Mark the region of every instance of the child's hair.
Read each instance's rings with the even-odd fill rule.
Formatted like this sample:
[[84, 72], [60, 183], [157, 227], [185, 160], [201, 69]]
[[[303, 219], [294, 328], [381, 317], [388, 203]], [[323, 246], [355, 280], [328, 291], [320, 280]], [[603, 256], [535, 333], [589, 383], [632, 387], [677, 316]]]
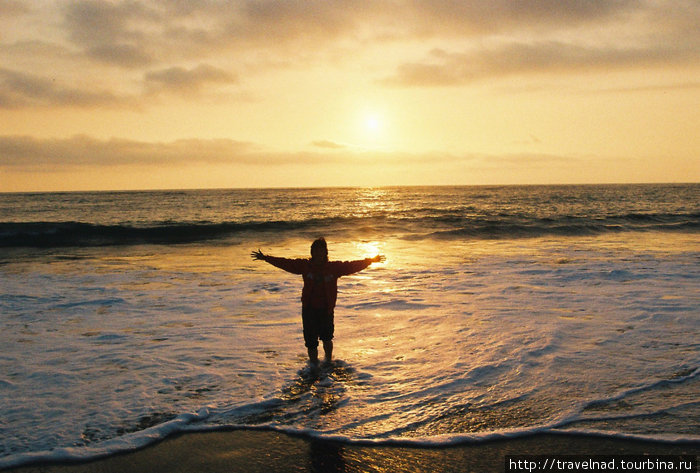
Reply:
[[313, 252], [315, 248], [319, 248], [323, 249], [326, 253], [326, 255], [328, 251], [327, 248], [327, 243], [324, 237], [319, 237], [312, 243], [311, 247], [311, 251]]

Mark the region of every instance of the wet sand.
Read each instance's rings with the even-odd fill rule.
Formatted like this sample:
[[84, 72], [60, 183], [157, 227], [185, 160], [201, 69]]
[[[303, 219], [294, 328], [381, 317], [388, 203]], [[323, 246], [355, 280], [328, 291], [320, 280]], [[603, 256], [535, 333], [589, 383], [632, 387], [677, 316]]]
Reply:
[[542, 435], [449, 447], [427, 448], [359, 445], [317, 440], [270, 431], [245, 430], [181, 434], [144, 449], [83, 463], [39, 464], [8, 470], [14, 473], [62, 472], [66, 473], [179, 472], [242, 472], [250, 473], [299, 472], [435, 472], [494, 472], [505, 471], [505, 455], [630, 455], [651, 454], [700, 455], [700, 443], [678, 445], [658, 442], [646, 442], [574, 435]]

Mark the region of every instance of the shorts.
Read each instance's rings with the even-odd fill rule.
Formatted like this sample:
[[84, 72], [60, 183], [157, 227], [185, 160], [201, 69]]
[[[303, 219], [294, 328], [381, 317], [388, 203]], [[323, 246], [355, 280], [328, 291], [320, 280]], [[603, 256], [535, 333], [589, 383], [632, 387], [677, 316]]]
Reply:
[[334, 331], [334, 315], [332, 310], [330, 311], [326, 308], [316, 309], [318, 308], [302, 307], [303, 334], [306, 348], [313, 348], [318, 346], [318, 339], [327, 342], [333, 339]]

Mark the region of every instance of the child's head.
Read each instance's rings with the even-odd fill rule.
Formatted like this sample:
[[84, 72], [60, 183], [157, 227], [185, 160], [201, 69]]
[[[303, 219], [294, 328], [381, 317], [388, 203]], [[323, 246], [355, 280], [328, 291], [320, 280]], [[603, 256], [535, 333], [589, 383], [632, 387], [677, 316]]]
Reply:
[[311, 248], [311, 254], [312, 260], [317, 261], [328, 261], [328, 252], [326, 240], [322, 237], [319, 237], [312, 243]]

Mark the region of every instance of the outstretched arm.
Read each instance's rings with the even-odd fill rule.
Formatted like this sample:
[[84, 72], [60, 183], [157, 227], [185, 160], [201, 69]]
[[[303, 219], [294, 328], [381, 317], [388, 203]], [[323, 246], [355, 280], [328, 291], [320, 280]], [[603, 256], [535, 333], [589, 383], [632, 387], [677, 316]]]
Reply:
[[375, 257], [371, 258], [371, 262], [376, 263], [380, 263], [385, 261], [386, 259], [384, 255], [376, 255]]
[[257, 251], [253, 251], [251, 254], [251, 257], [255, 260], [260, 260], [265, 261], [266, 255], [264, 255], [262, 251], [259, 248]]
[[333, 263], [335, 267], [335, 273], [338, 277], [352, 274], [361, 271], [369, 266], [373, 263], [377, 263], [385, 261], [385, 257], [382, 255], [378, 255], [372, 258], [368, 258], [361, 260], [341, 262], [337, 262]]
[[255, 260], [259, 260], [264, 261], [274, 266], [294, 274], [302, 274], [308, 263], [308, 260], [302, 259], [294, 259], [282, 258], [266, 255], [260, 250], [251, 252], [251, 257]]

